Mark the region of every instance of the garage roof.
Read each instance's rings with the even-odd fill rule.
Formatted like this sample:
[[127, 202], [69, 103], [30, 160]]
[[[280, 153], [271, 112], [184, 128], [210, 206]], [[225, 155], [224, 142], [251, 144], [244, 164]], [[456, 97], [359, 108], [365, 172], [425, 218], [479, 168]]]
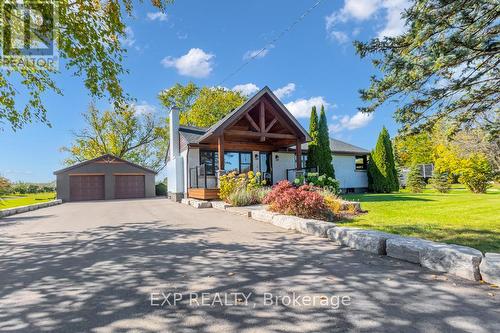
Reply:
[[89, 160], [73, 165], [69, 167], [58, 170], [53, 173], [55, 175], [66, 172], [79, 167], [99, 161], [103, 161], [109, 163], [116, 161], [122, 162], [143, 170], [150, 173], [157, 174], [157, 172], [155, 171], [134, 163], [125, 160], [117, 157], [111, 154], [105, 154], [103, 155], [98, 157], [94, 159]]

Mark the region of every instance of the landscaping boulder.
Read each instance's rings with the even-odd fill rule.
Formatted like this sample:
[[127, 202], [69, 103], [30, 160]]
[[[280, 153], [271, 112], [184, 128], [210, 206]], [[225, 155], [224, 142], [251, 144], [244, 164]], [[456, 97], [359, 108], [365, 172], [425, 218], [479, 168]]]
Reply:
[[328, 238], [341, 245], [359, 250], [382, 255], [386, 255], [386, 243], [387, 239], [398, 236], [376, 231], [366, 230], [356, 228], [336, 227], [328, 230]]
[[182, 198], [181, 201], [181, 203], [186, 205], [190, 205], [190, 199], [188, 198]]
[[231, 207], [231, 205], [223, 201], [211, 201], [212, 207], [213, 208], [221, 210], [225, 210], [229, 207]]
[[193, 207], [198, 209], [203, 208], [211, 208], [212, 206], [210, 202], [209, 201], [205, 201], [201, 200], [190, 199], [189, 202], [189, 204]]
[[424, 240], [416, 238], [406, 237], [396, 237], [387, 239], [386, 244], [386, 252], [388, 256], [395, 258], [404, 260], [410, 262], [420, 264], [420, 253], [427, 247], [433, 244], [434, 242]]
[[251, 218], [258, 221], [272, 223], [272, 220], [274, 216], [279, 215], [278, 213], [273, 212], [262, 209], [263, 210], [252, 210], [251, 213]]
[[286, 215], [277, 215], [273, 216], [272, 221], [271, 223], [276, 226], [289, 230], [297, 230], [297, 226], [300, 222], [297, 220], [301, 218], [299, 218], [294, 216]]
[[483, 280], [489, 283], [494, 284], [500, 286], [500, 253], [486, 253], [480, 265], [480, 273]]
[[247, 217], [250, 217], [251, 215], [251, 211], [248, 209], [244, 207], [234, 207], [230, 206], [232, 207], [227, 207], [226, 210], [228, 212], [235, 215], [239, 215]]
[[451, 244], [449, 244], [431, 242], [423, 247], [420, 252], [420, 264], [424, 267], [437, 271], [449, 273], [466, 279], [479, 281], [481, 277], [479, 270], [479, 266], [482, 259], [482, 253], [478, 250], [468, 247]]
[[327, 231], [330, 229], [335, 227], [334, 223], [317, 220], [311, 219], [301, 219], [296, 223], [296, 230], [302, 233], [313, 235], [324, 238], [327, 238]]

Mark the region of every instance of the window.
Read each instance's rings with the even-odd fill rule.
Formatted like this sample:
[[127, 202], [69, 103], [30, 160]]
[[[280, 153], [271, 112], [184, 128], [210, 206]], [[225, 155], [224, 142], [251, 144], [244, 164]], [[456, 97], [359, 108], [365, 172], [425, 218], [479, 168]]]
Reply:
[[[305, 168], [306, 166], [307, 158], [307, 154], [301, 154], [301, 162], [302, 168]], [[294, 155], [294, 164], [295, 166], [297, 161], [296, 154], [294, 154]]]
[[355, 170], [359, 171], [366, 170], [367, 170], [367, 156], [365, 155], [361, 156], [355, 156]]
[[252, 167], [252, 154], [250, 153], [239, 153], [240, 155], [240, 173], [245, 173], [250, 171]]
[[215, 175], [215, 173], [217, 166], [217, 162], [218, 158], [217, 156], [217, 152], [213, 151], [205, 151], [201, 150], [200, 153], [200, 165], [201, 165], [205, 164], [206, 166], [207, 175]]
[[[252, 153], [248, 152], [224, 152], [224, 169], [226, 172], [230, 172], [234, 171], [238, 173], [245, 173], [252, 170]], [[206, 164], [207, 175], [215, 175], [215, 173], [218, 169], [218, 152], [212, 151], [200, 150], [200, 165]]]

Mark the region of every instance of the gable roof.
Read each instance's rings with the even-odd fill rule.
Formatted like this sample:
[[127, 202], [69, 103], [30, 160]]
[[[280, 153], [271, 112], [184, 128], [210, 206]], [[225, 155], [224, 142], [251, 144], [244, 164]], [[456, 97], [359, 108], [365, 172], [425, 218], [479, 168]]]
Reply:
[[202, 141], [206, 139], [215, 133], [218, 129], [227, 125], [233, 121], [237, 119], [247, 111], [251, 107], [262, 97], [266, 95], [270, 97], [272, 101], [274, 101], [291, 122], [294, 127], [304, 135], [306, 141], [310, 141], [311, 139], [308, 133], [275, 95], [269, 87], [266, 86], [258, 92], [239, 107], [232, 111], [219, 121], [206, 130], [205, 134], [199, 138], [198, 142]]
[[79, 163], [76, 164], [53, 172], [54, 175], [56, 175], [76, 168], [102, 160], [107, 159], [105, 158], [116, 160], [122, 162], [151, 173], [157, 174], [157, 172], [148, 168], [142, 166], [128, 161], [117, 157], [111, 154], [105, 154], [96, 158]]

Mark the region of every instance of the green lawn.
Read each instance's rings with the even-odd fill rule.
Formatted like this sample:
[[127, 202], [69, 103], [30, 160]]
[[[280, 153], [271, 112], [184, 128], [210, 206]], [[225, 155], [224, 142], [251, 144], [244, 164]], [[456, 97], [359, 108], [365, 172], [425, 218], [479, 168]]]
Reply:
[[10, 208], [29, 205], [49, 201], [54, 200], [56, 196], [55, 191], [50, 193], [44, 193], [17, 195], [9, 195], [0, 197], [0, 210]]
[[500, 252], [500, 186], [489, 189], [487, 194], [474, 194], [468, 191], [462, 186], [455, 186], [448, 194], [442, 194], [427, 188], [424, 193], [414, 194], [403, 191], [391, 194], [367, 194], [345, 195], [344, 199], [360, 201], [362, 209], [367, 210], [368, 213], [360, 215], [351, 220], [340, 221], [340, 225], [378, 230], [401, 235], [417, 237], [443, 242], [470, 246], [485, 252]]

